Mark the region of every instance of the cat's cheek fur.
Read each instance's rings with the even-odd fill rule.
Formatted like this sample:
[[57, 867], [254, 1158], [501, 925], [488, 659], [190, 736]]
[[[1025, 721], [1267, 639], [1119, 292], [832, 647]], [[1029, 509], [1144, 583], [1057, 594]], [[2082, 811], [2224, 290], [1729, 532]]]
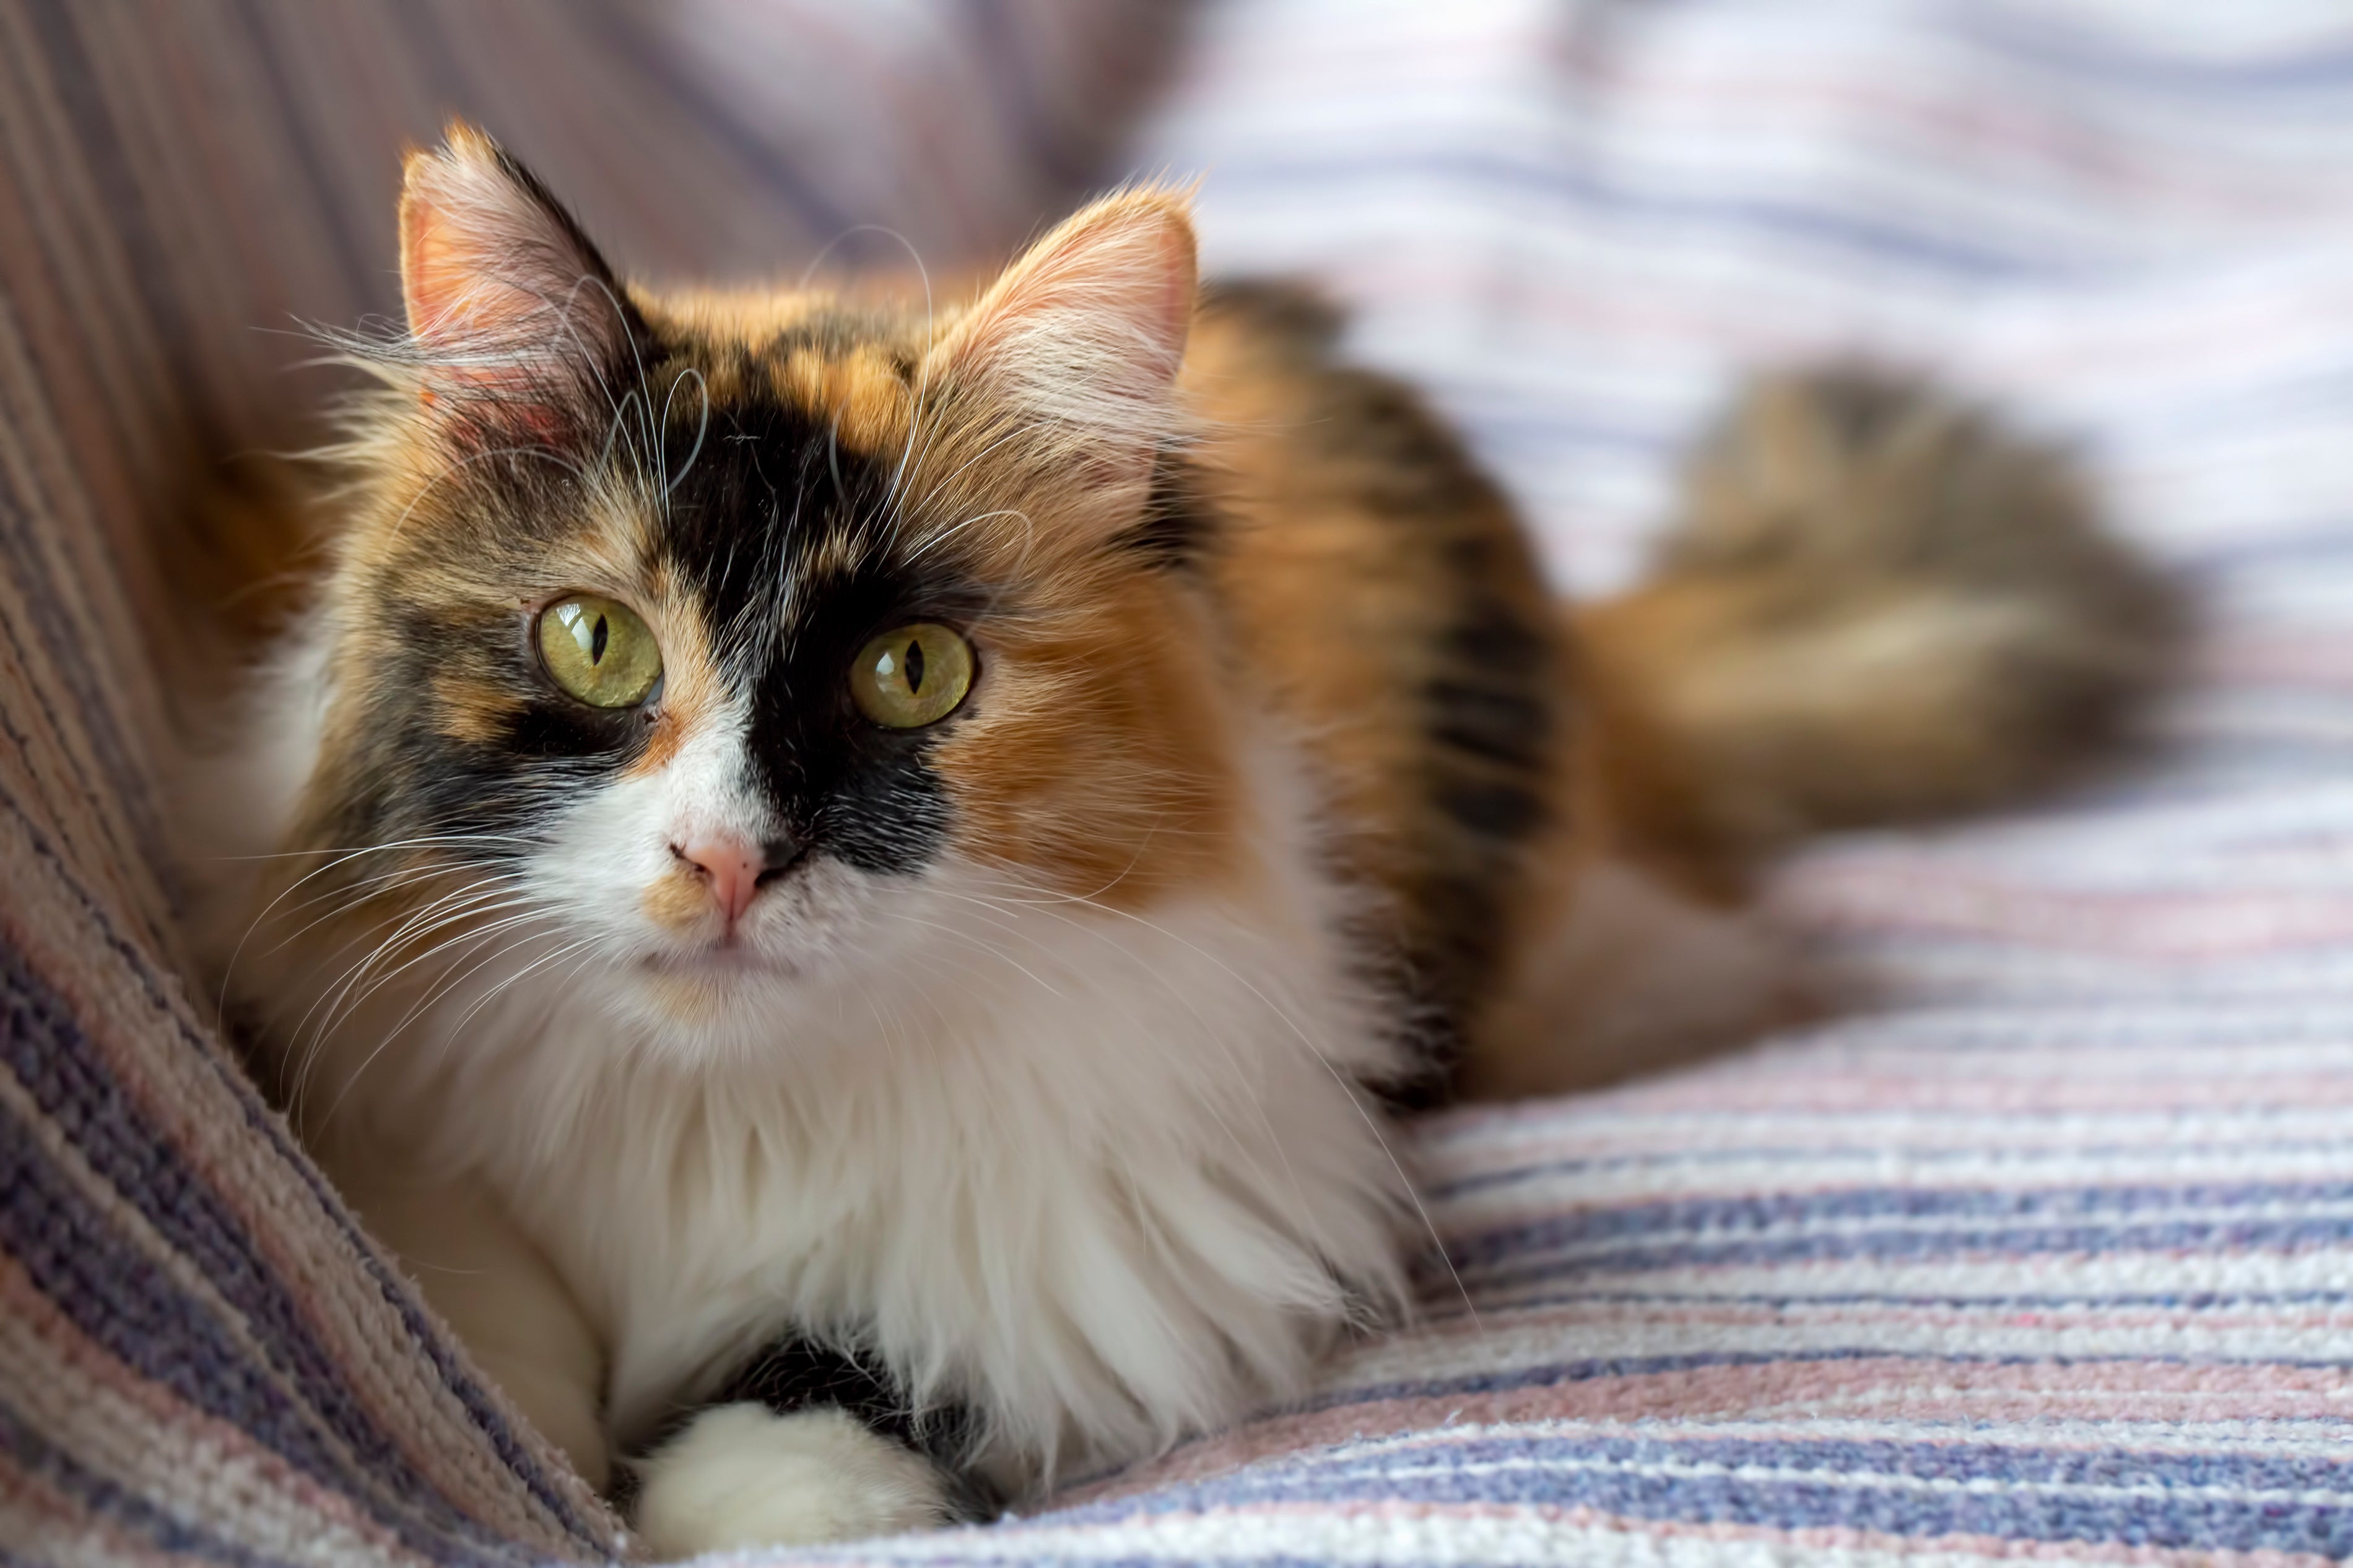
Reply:
[[269, 660], [251, 672], [237, 705], [224, 717], [225, 742], [190, 745], [177, 760], [171, 822], [192, 901], [185, 927], [195, 956], [210, 976], [237, 980], [230, 967], [244, 957], [258, 925], [269, 869], [282, 854], [306, 784], [317, 763], [322, 723], [334, 698], [330, 670], [330, 643], [316, 616], [282, 642]]
[[944, 1522], [951, 1510], [944, 1478], [929, 1461], [833, 1408], [811, 1409], [780, 1416], [755, 1404], [732, 1404], [703, 1411], [684, 1430], [635, 1465], [640, 1485], [634, 1520], [640, 1542], [649, 1555], [666, 1562], [728, 1549], [820, 1543], [919, 1529]]

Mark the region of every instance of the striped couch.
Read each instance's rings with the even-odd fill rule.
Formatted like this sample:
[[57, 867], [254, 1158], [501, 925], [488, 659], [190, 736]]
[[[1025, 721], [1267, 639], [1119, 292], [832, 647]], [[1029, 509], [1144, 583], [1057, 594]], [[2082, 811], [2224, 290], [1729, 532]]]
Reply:
[[1604, 587], [1633, 570], [1683, 442], [1745, 365], [1850, 352], [1932, 368], [2079, 447], [2124, 524], [2194, 584], [2209, 619], [2200, 666], [2131, 775], [2024, 816], [1824, 846], [1777, 879], [1773, 918], [1855, 1002], [1838, 1020], [1714, 1063], [1566, 1101], [1445, 1113], [1413, 1130], [1445, 1254], [1422, 1323], [1341, 1360], [1319, 1396], [988, 1528], [838, 1549], [826, 1561], [1729, 1563], [2033, 1561], [2268, 1563], [2353, 1557], [2353, 28], [2327, 7], [2281, 0], [2200, 7], [2103, 0], [933, 0], [891, 7], [789, 2], [0, 0], [0, 1563], [596, 1563], [627, 1550], [615, 1521], [477, 1378], [259, 1102], [175, 973], [174, 870], [153, 763], [181, 718], [169, 679], [210, 540], [196, 495], [237, 478], [237, 454], [303, 442], [321, 379], [290, 326], [389, 309], [394, 149], [461, 110], [541, 165], [633, 268], [668, 276], [797, 268], [826, 246], [983, 257], [1122, 167], [1199, 172], [1212, 265], [1316, 273], [1358, 308], [1356, 352], [1430, 386], [1529, 507], [1566, 580]]

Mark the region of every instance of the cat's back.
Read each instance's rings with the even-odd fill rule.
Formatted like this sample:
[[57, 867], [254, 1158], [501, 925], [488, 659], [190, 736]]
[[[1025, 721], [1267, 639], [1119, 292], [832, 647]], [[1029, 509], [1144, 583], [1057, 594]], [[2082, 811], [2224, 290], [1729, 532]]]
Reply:
[[1568, 714], [1566, 628], [1529, 542], [1499, 489], [1417, 395], [1398, 381], [1335, 362], [1336, 317], [1312, 295], [1279, 285], [1241, 285], [1206, 290], [1180, 384], [1200, 431], [1194, 458], [1219, 524], [1202, 560], [1250, 681], [1311, 753], [1332, 799], [1341, 853], [1352, 870], [1389, 894], [1398, 973], [1440, 1037], [1461, 1025], [1491, 976], [1523, 896], [1529, 846], [1556, 817], [1564, 799]]

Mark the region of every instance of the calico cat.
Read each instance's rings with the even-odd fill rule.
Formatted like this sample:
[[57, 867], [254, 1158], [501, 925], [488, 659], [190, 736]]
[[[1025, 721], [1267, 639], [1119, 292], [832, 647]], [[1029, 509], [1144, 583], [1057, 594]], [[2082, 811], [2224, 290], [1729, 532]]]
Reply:
[[543, 186], [483, 135], [460, 128], [407, 163], [400, 219], [406, 333], [348, 345], [382, 384], [353, 414], [326, 570], [207, 786], [225, 881], [200, 931], [310, 1147], [508, 1395], [596, 1481], [634, 1473], [636, 1528], [660, 1554], [911, 1527], [1156, 1449], [1297, 1392], [1335, 1340], [1401, 1310], [1417, 1231], [1408, 1176], [1383, 1134], [1388, 1102], [1440, 1084], [1528, 1091], [1577, 1079], [1599, 942], [1629, 931], [1611, 899], [1730, 900], [1759, 858], [1805, 832], [1981, 806], [2052, 780], [2098, 750], [2163, 668], [2177, 619], [2160, 582], [2101, 534], [2061, 462], [1929, 392], [1852, 373], [1776, 379], [1754, 391], [1694, 466], [1685, 514], [1646, 586], [1577, 613], [1555, 604], [1504, 498], [1408, 390], [1335, 361], [1330, 314], [1296, 291], [1199, 289], [1184, 198], [1134, 187], [1087, 206], [963, 305], [863, 304], [804, 291], [659, 295], [624, 284]]

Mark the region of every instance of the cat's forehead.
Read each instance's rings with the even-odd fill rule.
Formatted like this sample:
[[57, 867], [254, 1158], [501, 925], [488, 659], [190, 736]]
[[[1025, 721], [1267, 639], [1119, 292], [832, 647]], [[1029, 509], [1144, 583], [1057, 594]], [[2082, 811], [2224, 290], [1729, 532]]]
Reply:
[[640, 316], [658, 336], [674, 342], [792, 347], [816, 346], [839, 354], [870, 342], [904, 342], [927, 331], [926, 311], [898, 298], [849, 299], [826, 290], [734, 289], [704, 289], [655, 293], [632, 288], [628, 293]]
[[714, 399], [723, 404], [754, 404], [768, 397], [849, 427], [853, 440], [868, 435], [864, 422], [873, 412], [907, 405], [924, 350], [935, 329], [928, 314], [896, 303], [857, 303], [818, 294], [697, 293], [638, 302], [649, 340], [638, 353], [658, 361], [657, 376], [690, 372], [710, 377]]
[[925, 589], [945, 587], [944, 558], [921, 575], [909, 569], [919, 552], [910, 529], [924, 500], [905, 485], [918, 435], [918, 326], [895, 310], [857, 309], [825, 300], [710, 302], [655, 318], [644, 399], [660, 404], [654, 423], [659, 458], [642, 477], [638, 507], [651, 513], [633, 527], [649, 563], [691, 581], [708, 616], [718, 626], [788, 622], [844, 594], [877, 602], [851, 608], [881, 615]]
[[832, 645], [876, 630], [893, 615], [946, 613], [970, 595], [953, 549], [932, 548], [921, 527], [927, 486], [920, 481], [917, 371], [924, 322], [895, 310], [843, 306], [821, 297], [700, 297], [644, 309], [645, 332], [601, 372], [602, 418], [575, 431], [563, 448], [492, 448], [456, 463], [438, 454], [419, 464], [421, 486], [413, 501], [366, 521], [351, 546], [369, 591], [422, 626], [470, 624], [582, 590], [616, 596], [661, 626], [669, 641], [703, 646], [738, 685], [797, 644]]

